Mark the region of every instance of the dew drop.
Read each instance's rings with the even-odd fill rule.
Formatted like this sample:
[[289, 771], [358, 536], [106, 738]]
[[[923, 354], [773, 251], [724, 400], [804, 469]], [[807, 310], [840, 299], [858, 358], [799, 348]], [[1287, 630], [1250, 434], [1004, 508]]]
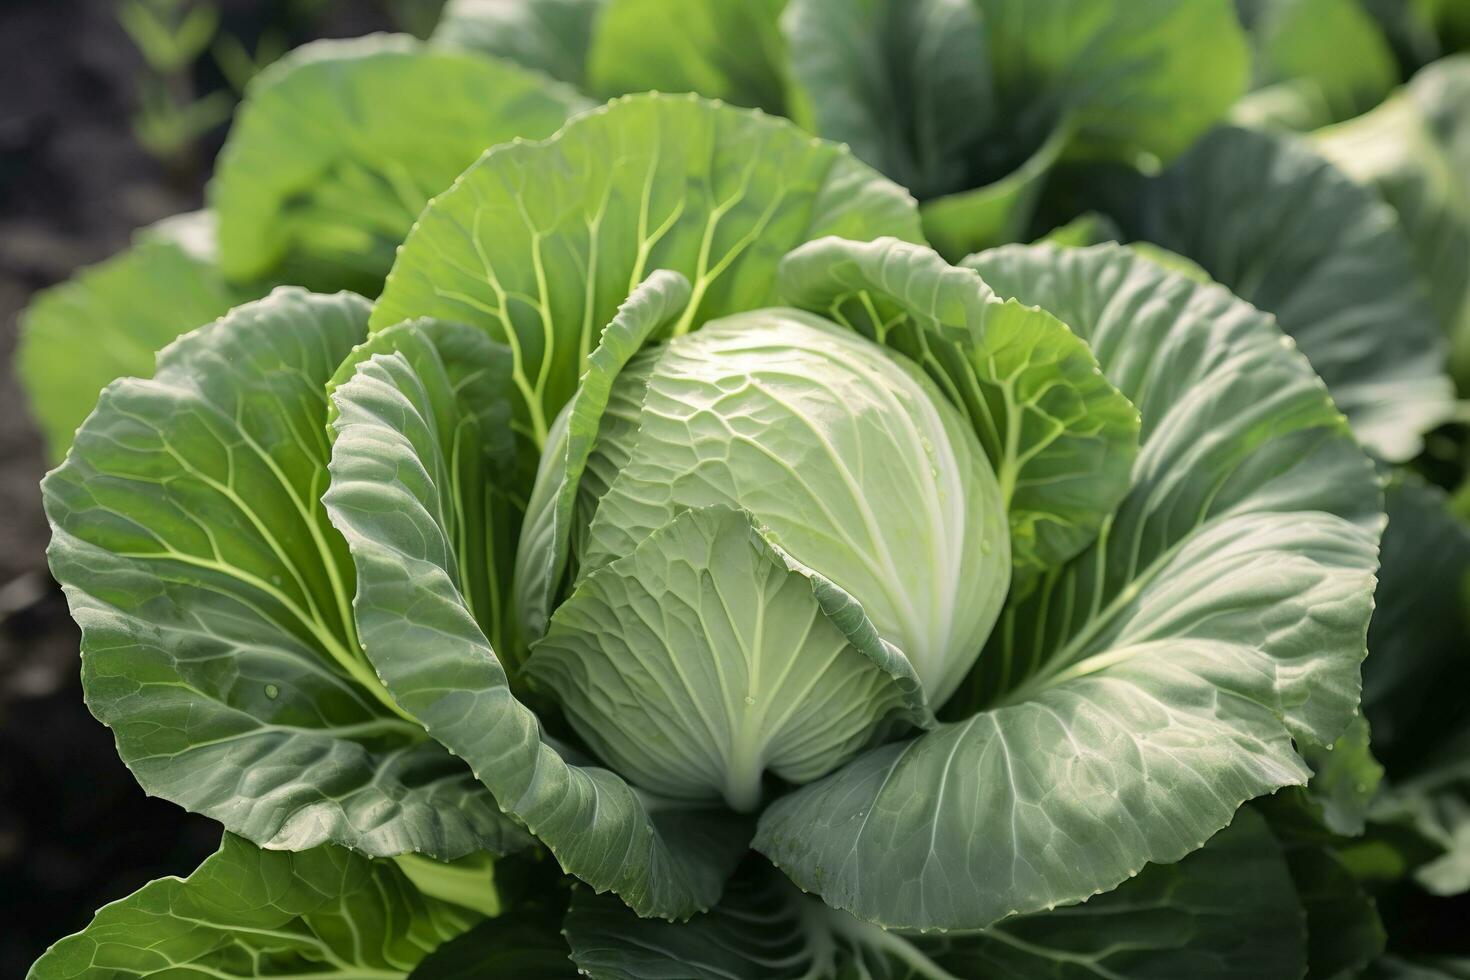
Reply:
[[280, 692], [278, 686], [274, 684], [267, 684], [264, 689], [267, 698], [274, 700], [278, 697]]

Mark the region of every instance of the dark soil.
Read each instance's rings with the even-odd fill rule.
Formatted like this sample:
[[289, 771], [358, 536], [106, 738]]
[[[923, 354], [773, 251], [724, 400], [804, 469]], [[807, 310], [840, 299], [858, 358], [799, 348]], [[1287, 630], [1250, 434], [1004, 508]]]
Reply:
[[[204, 175], [219, 135], [200, 148], [194, 165], [165, 167], [135, 144], [130, 127], [140, 59], [116, 20], [117, 0], [0, 0], [0, 978], [21, 977], [47, 944], [84, 926], [95, 909], [164, 874], [186, 874], [219, 843], [219, 827], [164, 801], [146, 797], [116, 756], [110, 733], [86, 712], [78, 677], [77, 635], [59, 590], [46, 571], [44, 550], [48, 537], [37, 485], [48, 464], [11, 367], [16, 341], [16, 317], [32, 293], [126, 246], [135, 228], [172, 213], [201, 206]], [[286, 28], [305, 41], [301, 22], [284, 20], [287, 1], [232, 0], [222, 4], [227, 27], [248, 42], [268, 23]], [[325, 5], [304, 31], [349, 35], [389, 27], [380, 7], [361, 1]], [[205, 71], [201, 85], [218, 85]]]

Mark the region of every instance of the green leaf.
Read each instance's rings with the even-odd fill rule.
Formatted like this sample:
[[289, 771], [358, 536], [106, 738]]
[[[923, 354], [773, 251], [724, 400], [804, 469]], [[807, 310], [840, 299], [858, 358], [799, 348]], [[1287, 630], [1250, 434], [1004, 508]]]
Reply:
[[1374, 964], [1362, 974], [1362, 980], [1465, 980], [1470, 977], [1470, 959], [1450, 957], [1425, 957], [1413, 959], [1406, 959], [1396, 956], [1385, 956]]
[[525, 640], [541, 638], [566, 575], [579, 489], [611, 399], [614, 381], [627, 362], [647, 343], [664, 335], [691, 299], [689, 280], [672, 271], [658, 270], [634, 290], [602, 332], [597, 348], [590, 354], [577, 391], [552, 425], [519, 540], [515, 571], [516, 607]]
[[1470, 55], [1458, 55], [1425, 68], [1403, 89], [1368, 114], [1315, 134], [1315, 146], [1348, 175], [1373, 187], [1396, 212], [1413, 250], [1416, 271], [1426, 287], [1436, 316], [1451, 340], [1453, 374], [1463, 389], [1470, 389], [1470, 125], [1463, 108], [1470, 99]]
[[857, 156], [925, 199], [969, 188], [976, 159], [982, 156], [996, 122], [986, 39], [977, 5], [968, 0], [791, 0], [782, 19], [794, 82], [799, 88], [799, 123], [826, 138], [848, 143]]
[[1391, 462], [1413, 457], [1422, 445], [1422, 434], [1452, 416], [1454, 405], [1439, 329], [1415, 279], [1412, 256], [1390, 209], [1295, 137], [1222, 127], [1204, 138], [1164, 174], [1136, 189], [1119, 218], [1125, 231], [1195, 260], [1215, 279], [1252, 304], [1273, 314], [1311, 362], [1365, 445]]
[[558, 609], [527, 665], [527, 676], [557, 694], [578, 734], [604, 758], [643, 787], [672, 798], [706, 800], [722, 796], [735, 811], [750, 812], [761, 802], [765, 771], [797, 784], [821, 777], [904, 722], [933, 723], [918, 676], [904, 655], [882, 639], [856, 600], [824, 577], [794, 560], [760, 531], [750, 515], [719, 505], [685, 511], [641, 541], [630, 554], [594, 571]]
[[784, 75], [787, 57], [777, 22], [786, 0], [676, 0], [605, 0], [588, 52], [588, 89], [603, 98], [643, 91], [690, 93], [784, 115], [786, 100]]
[[1355, 717], [1343, 735], [1331, 746], [1303, 746], [1301, 751], [1314, 773], [1306, 790], [1324, 826], [1333, 833], [1345, 836], [1355, 836], [1363, 833], [1365, 821], [1383, 776], [1383, 768], [1372, 754], [1368, 721], [1362, 715]]
[[532, 908], [514, 910], [483, 922], [437, 949], [421, 961], [410, 976], [410, 980], [489, 980], [494, 977], [521, 980], [575, 980], [579, 975], [569, 956], [569, 949], [552, 918], [540, 910]]
[[925, 234], [936, 250], [947, 259], [956, 261], [970, 252], [1025, 239], [1046, 181], [1073, 137], [1073, 126], [1065, 120], [1028, 156], [1006, 175], [974, 189], [960, 191], [924, 201], [920, 209]]
[[341, 359], [365, 336], [368, 304], [350, 293], [326, 297], [284, 288], [178, 340], [161, 354], [153, 380], [122, 380], [107, 387], [65, 462], [42, 485], [54, 536], [48, 557], [82, 631], [82, 677], [90, 709], [115, 735], [119, 752], [145, 790], [222, 822], [227, 829], [267, 847], [299, 849], [333, 841], [376, 856], [421, 851], [447, 860], [480, 849], [499, 851], [525, 842], [467, 770], [393, 703], [365, 659], [351, 621], [353, 579], [345, 545], [328, 523], [318, 498], [327, 484], [324, 384]]
[[611, 889], [641, 914], [683, 917], [712, 904], [747, 840], [742, 826], [726, 813], [684, 809], [636, 790], [611, 771], [572, 763], [544, 737], [538, 717], [517, 700], [491, 641], [493, 610], [474, 596], [497, 591], [488, 571], [508, 563], [513, 543], [500, 529], [504, 505], [493, 455], [476, 449], [496, 436], [479, 425], [477, 398], [458, 391], [444, 366], [396, 352], [372, 355], [332, 396], [339, 410], [325, 507], [347, 540], [357, 572], [356, 617], [369, 657], [396, 701], [473, 769], [505, 811], [546, 843], [566, 870], [602, 890]]
[[959, 413], [918, 369], [861, 336], [820, 318], [791, 309], [766, 309], [725, 317], [629, 366], [616, 385], [624, 402], [642, 396], [636, 427], [620, 423], [616, 434], [602, 433], [594, 456], [624, 459], [596, 506], [579, 560], [582, 577], [632, 551], [684, 509], [721, 505], [746, 510], [783, 551], [859, 603], [872, 627], [913, 666], [931, 706], [942, 704], [965, 676], [992, 626], [1009, 582], [1010, 556], [999, 486], [978, 442]]
[[1172, 865], [1152, 865], [1111, 892], [1070, 908], [1015, 917], [986, 931], [954, 937], [901, 936], [859, 921], [810, 899], [767, 870], [753, 868], [734, 879], [720, 907], [683, 925], [639, 920], [615, 902], [582, 894], [575, 897], [564, 927], [577, 966], [596, 980], [657, 980], [663, 978], [754, 980], [807, 977], [882, 978], [886, 980], [955, 980], [965, 976], [994, 980], [1191, 977], [1294, 980], [1302, 974], [1305, 939], [1300, 914], [1281, 850], [1258, 815], [1244, 810], [1200, 851]]
[[404, 854], [393, 858], [399, 869], [420, 892], [435, 899], [460, 906], [486, 916], [498, 916], [503, 910], [502, 899], [496, 886], [494, 873], [495, 857], [485, 852], [476, 852], [451, 862], [442, 862], [417, 854]]
[[[1356, 977], [1367, 964], [1383, 954], [1386, 937], [1373, 900], [1330, 848], [1311, 843], [1286, 847], [1286, 856], [1295, 890], [1307, 919], [1308, 980]], [[1259, 883], [1246, 887], [1262, 887]]]
[[515, 66], [450, 50], [428, 49], [407, 36], [379, 35], [349, 40], [327, 40], [305, 45], [263, 71], [250, 85], [208, 193], [219, 220], [220, 266], [231, 279], [252, 279], [281, 271], [292, 281], [321, 288], [349, 287], [376, 294], [397, 246], [431, 196], [446, 187], [488, 147], [518, 137], [547, 137], [588, 103], [570, 89]]
[[481, 916], [464, 908], [423, 895], [391, 862], [369, 860], [344, 848], [326, 845], [295, 853], [263, 850], [227, 833], [219, 850], [186, 879], [166, 878], [153, 881], [130, 896], [103, 907], [85, 929], [56, 943], [32, 967], [29, 980], [111, 980], [118, 977], [208, 977], [219, 978], [354, 977], [384, 980], [406, 977], [431, 949], [469, 929]]
[[1067, 222], [1054, 228], [1045, 235], [1037, 239], [1036, 243], [1046, 243], [1068, 247], [1081, 247], [1119, 241], [1122, 235], [1115, 222], [1107, 216], [1097, 211], [1086, 211]]
[[[1418, 839], [1402, 849], [1405, 864], [1419, 864], [1414, 874], [1424, 888], [1442, 896], [1470, 891], [1470, 725], [1465, 721], [1463, 692], [1470, 677], [1466, 591], [1470, 578], [1470, 527], [1451, 513], [1444, 493], [1416, 479], [1404, 477], [1389, 484], [1389, 528], [1384, 538], [1383, 566], [1375, 616], [1369, 635], [1370, 656], [1364, 667], [1364, 708], [1387, 773], [1387, 791], [1375, 804], [1369, 816], [1374, 822], [1407, 829]], [[1413, 852], [1427, 845], [1431, 855], [1427, 861]]]
[[608, 0], [448, 0], [431, 38], [432, 44], [477, 52], [515, 63], [585, 89], [587, 56], [595, 22]]
[[497, 146], [427, 209], [406, 241], [372, 318], [374, 330], [420, 314], [474, 324], [513, 349], [516, 364], [517, 426], [539, 445], [545, 445], [549, 422], [574, 393], [600, 331], [635, 287], [654, 269], [675, 270], [690, 279], [693, 295], [672, 332], [680, 334], [714, 317], [767, 304], [773, 295], [776, 263], [794, 246], [829, 233], [862, 239], [888, 234], [916, 241], [919, 235], [913, 201], [902, 189], [879, 176], [839, 147], [815, 141], [785, 121], [688, 97], [650, 95], [624, 98], [578, 117], [549, 142]]
[[1294, 980], [1302, 975], [1304, 932], [1297, 900], [1281, 850], [1260, 817], [1246, 808], [1199, 850], [1176, 863], [1150, 865], [1112, 891], [1094, 897], [1081, 905], [1007, 919], [973, 940], [955, 939], [944, 961], [956, 977], [1087, 979], [1099, 976], [1125, 978], [1197, 977]]
[[1411, 771], [1424, 760], [1426, 748], [1442, 745], [1447, 735], [1464, 724], [1463, 684], [1470, 683], [1470, 604], [1470, 525], [1451, 512], [1451, 501], [1444, 492], [1411, 475], [1400, 473], [1388, 483], [1386, 502], [1389, 523], [1383, 538], [1382, 565], [1368, 641], [1371, 655], [1363, 667], [1363, 710], [1372, 727], [1373, 746], [1392, 777]]
[[1094, 544], [1006, 609], [978, 663], [974, 693], [986, 707], [969, 719], [873, 752], [774, 803], [762, 817], [755, 844], [804, 888], [820, 893], [828, 903], [889, 927], [973, 929], [1009, 915], [1077, 901], [1113, 887], [1147, 863], [1177, 861], [1230, 821], [1240, 802], [1308, 777], [1291, 741], [1326, 743], [1338, 738], [1356, 709], [1382, 511], [1374, 475], [1305, 360], [1289, 348], [1271, 320], [1219, 287], [1182, 278], [1117, 246], [1076, 249], [1011, 246], [977, 256], [972, 264], [999, 295], [1042, 305], [1090, 343], [1105, 375], [1142, 413], [1142, 444], [1131, 487]]
[[684, 924], [637, 918], [620, 902], [582, 892], [575, 895], [562, 928], [579, 972], [596, 980], [781, 980], [785, 978], [835, 976], [834, 949], [820, 950], [818, 942], [831, 939], [823, 908], [802, 895], [774, 870], [751, 861], [732, 879], [718, 906]]
[[1046, 178], [1067, 155], [1132, 162], [1142, 155], [1171, 158], [1220, 117], [1245, 86], [1248, 62], [1245, 40], [1229, 0], [1068, 0], [1040, 5], [1022, 0], [871, 0], [855, 5], [826, 0], [793, 0], [782, 20], [795, 86], [794, 117], [824, 137], [849, 142], [858, 156], [912, 189], [921, 198], [925, 234], [941, 254], [952, 260], [977, 249], [1025, 238]]
[[1231, 115], [1239, 122], [1250, 125], [1284, 125], [1301, 131], [1351, 118], [1379, 103], [1399, 81], [1398, 68], [1385, 35], [1357, 0], [1236, 0], [1249, 34], [1254, 57], [1254, 92], [1237, 104]]
[[966, 412], [996, 472], [1009, 520], [1014, 588], [1024, 589], [1042, 572], [1071, 558], [1091, 541], [1127, 491], [1138, 446], [1139, 412], [1102, 376], [1090, 349], [1062, 323], [1043, 310], [1000, 299], [972, 269], [951, 267], [930, 250], [889, 239], [863, 244], [830, 239], [805, 245], [784, 259], [779, 275], [784, 296], [798, 307], [820, 312], [904, 353], [925, 369], [958, 408]]
[[1245, 88], [1249, 70], [1248, 45], [1230, 0], [1058, 0], [1041, 5], [1030, 0], [976, 0], [990, 41], [990, 54], [1003, 110], [1068, 118], [1076, 125], [1069, 155], [1131, 162], [1142, 152], [1166, 160], [1181, 152], [1220, 118]]
[[141, 231], [132, 247], [56, 286], [40, 292], [21, 316], [17, 369], [53, 460], [61, 460], [77, 428], [92, 410], [102, 387], [119, 377], [148, 375], [153, 370], [155, 352], [185, 332], [213, 320], [252, 295], [251, 290], [227, 285], [214, 262], [212, 216], [206, 211], [168, 219]]

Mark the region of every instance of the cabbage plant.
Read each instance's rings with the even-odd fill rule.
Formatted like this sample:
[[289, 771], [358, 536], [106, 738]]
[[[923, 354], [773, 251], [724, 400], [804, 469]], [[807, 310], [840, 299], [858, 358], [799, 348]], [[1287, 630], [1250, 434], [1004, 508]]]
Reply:
[[153, 375], [110, 383], [43, 489], [55, 537], [48, 557], [79, 624], [87, 699], [144, 789], [222, 824], [222, 848], [187, 879], [154, 881], [45, 953], [32, 976], [520, 976], [668, 977], [1299, 976], [1334, 953], [1361, 967], [1379, 954], [1326, 941], [1343, 915], [1334, 854], [1282, 825], [1347, 827], [1364, 802], [1312, 775], [1351, 765], [1383, 507], [1377, 474], [1320, 379], [1272, 317], [1204, 278], [1123, 246], [1008, 245], [951, 264], [926, 244], [915, 199], [848, 151], [769, 115], [687, 96], [637, 95], [579, 114], [547, 140], [501, 142], [432, 199], [407, 232], [377, 299], [281, 286], [168, 344]]

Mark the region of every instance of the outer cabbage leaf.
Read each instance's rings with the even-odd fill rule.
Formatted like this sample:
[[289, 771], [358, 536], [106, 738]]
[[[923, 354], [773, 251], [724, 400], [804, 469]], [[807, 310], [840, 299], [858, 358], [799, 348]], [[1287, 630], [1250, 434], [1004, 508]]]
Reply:
[[526, 842], [468, 770], [395, 706], [361, 652], [351, 618], [353, 579], [345, 545], [327, 521], [318, 499], [327, 482], [324, 383], [366, 331], [367, 303], [350, 293], [327, 297], [284, 288], [176, 341], [161, 354], [153, 380], [125, 379], [107, 387], [65, 462], [42, 485], [54, 536], [48, 556], [82, 632], [82, 677], [90, 709], [114, 731], [120, 755], [147, 791], [213, 818], [262, 846], [299, 849], [333, 841], [376, 856], [420, 851], [448, 859], [479, 849], [500, 850]]
[[588, 50], [588, 90], [605, 97], [644, 91], [691, 93], [784, 115], [786, 52], [777, 22], [786, 0], [616, 0], [605, 0]]
[[253, 290], [228, 285], [215, 265], [213, 215], [202, 212], [167, 219], [140, 232], [131, 248], [38, 295], [22, 315], [17, 369], [53, 460], [62, 458], [76, 430], [95, 405], [99, 391], [115, 378], [150, 374], [156, 352], [183, 333], [217, 318], [237, 303], [253, 297]]
[[33, 966], [28, 980], [111, 980], [118, 977], [208, 976], [220, 980], [279, 977], [406, 977], [430, 950], [470, 929], [481, 917], [477, 912], [424, 895], [390, 862], [371, 860], [328, 844], [297, 853], [263, 850], [227, 833], [219, 850], [186, 879], [166, 878], [153, 881], [130, 896], [103, 907], [85, 929], [54, 944]]
[[684, 511], [644, 539], [630, 554], [596, 570], [562, 603], [526, 665], [528, 677], [555, 691], [580, 735], [603, 758], [640, 785], [671, 798], [708, 799], [720, 796], [734, 809], [747, 813], [761, 802], [766, 771], [797, 784], [818, 778], [892, 731], [895, 722], [932, 723], [918, 675], [903, 654], [882, 639], [856, 600], [827, 579], [793, 559], [761, 532], [750, 515], [721, 505]]
[[1219, 287], [1182, 278], [1117, 246], [1077, 249], [1006, 247], [974, 258], [973, 265], [1000, 296], [1041, 304], [1089, 342], [1105, 375], [1142, 413], [1142, 445], [1131, 489], [1091, 546], [1006, 609], [978, 663], [974, 695], [986, 707], [967, 720], [873, 752], [774, 803], [762, 817], [755, 844], [802, 887], [820, 893], [829, 904], [890, 927], [974, 929], [1013, 914], [1079, 901], [1116, 885], [1147, 863], [1177, 861], [1230, 821], [1240, 802], [1308, 778], [1291, 741], [1328, 743], [1340, 736], [1356, 709], [1382, 512], [1374, 474], [1317, 379], [1268, 318]]
[[1413, 457], [1422, 445], [1422, 434], [1451, 417], [1454, 405], [1439, 328], [1414, 276], [1412, 255], [1391, 210], [1316, 153], [1299, 137], [1223, 127], [1204, 138], [1161, 176], [1134, 190], [1119, 216], [1127, 232], [1197, 261], [1213, 278], [1259, 308], [1273, 314], [1319, 373], [1365, 446], [1392, 462]]
[[1298, 906], [1280, 849], [1258, 815], [1244, 811], [1201, 850], [1173, 865], [1152, 865], [1118, 888], [1074, 908], [1019, 916], [973, 935], [938, 938], [892, 934], [820, 905], [766, 869], [752, 868], [734, 880], [720, 907], [683, 925], [638, 920], [614, 902], [588, 896], [575, 897], [564, 928], [578, 967], [596, 980], [654, 980], [680, 978], [751, 980], [836, 976], [880, 980], [955, 980], [967, 976], [1006, 980], [1187, 977], [1294, 980], [1302, 975], [1304, 937]]
[[585, 86], [587, 57], [595, 21], [608, 0], [447, 0], [431, 39], [432, 44], [480, 52], [542, 72], [556, 79], [581, 87]]
[[1461, 389], [1470, 389], [1470, 122], [1463, 107], [1470, 101], [1470, 55], [1459, 55], [1422, 69], [1407, 86], [1368, 114], [1315, 134], [1316, 147], [1347, 174], [1374, 187], [1395, 210], [1414, 251], [1415, 264], [1439, 320], [1451, 339], [1451, 366]]
[[281, 272], [288, 280], [317, 288], [354, 288], [370, 295], [376, 293], [400, 242], [426, 203], [490, 146], [519, 137], [538, 139], [554, 133], [572, 113], [590, 105], [572, 90], [516, 66], [449, 50], [429, 50], [407, 36], [382, 35], [346, 40], [324, 40], [305, 45], [266, 69], [251, 83], [209, 189], [210, 202], [219, 216], [219, 262], [227, 277], [246, 280]]
[[691, 280], [692, 296], [671, 332], [680, 334], [714, 317], [767, 304], [772, 297], [779, 258], [797, 244], [832, 233], [862, 240], [887, 234], [914, 241], [919, 234], [913, 200], [838, 146], [815, 141], [787, 122], [689, 97], [629, 96], [578, 117], [548, 142], [495, 147], [425, 211], [403, 246], [371, 320], [375, 330], [420, 314], [475, 324], [511, 348], [514, 356], [518, 427], [539, 445], [545, 444], [550, 421], [573, 394], [600, 331], [631, 291], [654, 269], [676, 270]]
[[685, 809], [642, 793], [608, 770], [577, 764], [544, 736], [540, 721], [516, 696], [492, 642], [494, 612], [475, 596], [496, 591], [489, 569], [508, 566], [514, 547], [507, 535], [484, 533], [500, 526], [505, 500], [497, 488], [495, 457], [481, 448], [497, 434], [479, 424], [475, 397], [460, 395], [442, 366], [397, 352], [375, 354], [357, 365], [355, 375], [332, 394], [338, 408], [329, 487], [323, 503], [348, 542], [358, 578], [355, 617], [371, 662], [398, 703], [471, 767], [505, 811], [543, 841], [566, 869], [600, 890], [611, 889], [640, 914], [681, 918], [713, 904], [748, 835], [728, 813]]
[[1009, 522], [1014, 588], [1027, 588], [1036, 575], [1068, 559], [1088, 544], [1127, 491], [1138, 446], [1139, 412], [1103, 377], [1090, 350], [1067, 326], [1043, 310], [999, 299], [974, 270], [949, 266], [930, 250], [888, 239], [863, 244], [829, 239], [803, 246], [784, 259], [780, 270], [782, 294], [797, 306], [824, 314], [900, 351], [924, 367], [955, 405], [966, 412], [997, 474]]

